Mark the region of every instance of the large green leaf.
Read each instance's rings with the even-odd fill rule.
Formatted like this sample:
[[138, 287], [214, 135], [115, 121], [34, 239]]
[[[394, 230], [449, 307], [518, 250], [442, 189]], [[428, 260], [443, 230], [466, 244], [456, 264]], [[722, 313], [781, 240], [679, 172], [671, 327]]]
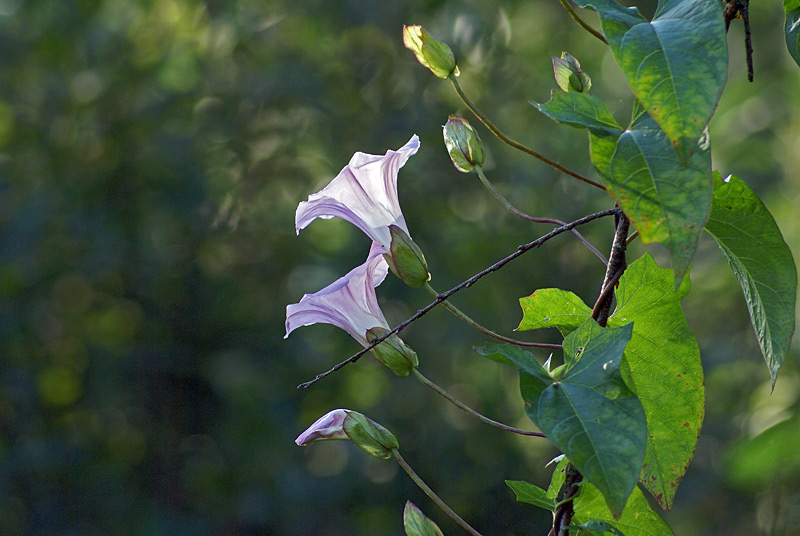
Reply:
[[553, 92], [551, 100], [544, 104], [534, 104], [541, 112], [559, 122], [589, 129], [591, 136], [591, 158], [611, 194], [639, 232], [643, 243], [658, 242], [671, 249], [676, 277], [676, 284], [680, 282], [692, 259], [698, 239], [709, 213], [712, 195], [711, 158], [708, 143], [701, 144], [684, 162], [671, 149], [666, 134], [649, 115], [641, 112], [627, 130], [615, 130], [613, 120], [605, 104], [601, 99], [580, 93]]
[[800, 65], [800, 0], [784, 0], [783, 4], [786, 16], [785, 23], [785, 37], [788, 50], [791, 55], [797, 64]]
[[[619, 326], [633, 321], [633, 334], [625, 352], [631, 378], [645, 411], [648, 429], [647, 449], [640, 480], [666, 510], [670, 508], [678, 485], [693, 455], [704, 413], [704, 397], [703, 376], [698, 346], [686, 323], [679, 301], [690, 290], [688, 279], [675, 291], [672, 270], [659, 268], [648, 254], [630, 265], [622, 277], [616, 292], [618, 307], [609, 320], [609, 326]], [[569, 292], [557, 289], [543, 289], [522, 300], [524, 313], [520, 329], [547, 327], [557, 327], [567, 334], [591, 313], [586, 304], [577, 305], [581, 299]], [[559, 315], [565, 303], [568, 314]]]
[[578, 5], [596, 10], [600, 16], [604, 33], [614, 56], [637, 98], [662, 128], [684, 161], [695, 151], [705, 128], [713, 115], [726, 81], [728, 68], [726, 35], [722, 13], [723, 4], [717, 0], [660, 0], [652, 22], [644, 19], [636, 8], [626, 8], [611, 0], [575, 0]]
[[589, 483], [584, 483], [581, 487], [579, 495], [574, 505], [575, 515], [573, 522], [579, 524], [594, 520], [606, 521], [621, 531], [627, 536], [673, 536], [673, 532], [663, 519], [650, 507], [645, 496], [637, 487], [633, 489], [623, 512], [619, 519], [615, 519], [605, 503], [601, 494], [597, 488]]
[[704, 415], [704, 383], [699, 348], [680, 307], [680, 300], [690, 289], [688, 277], [676, 291], [673, 285], [673, 272], [660, 266], [647, 254], [630, 265], [620, 280], [616, 293], [617, 307], [608, 322], [608, 326], [619, 326], [634, 322], [634, 333], [625, 353], [635, 387], [647, 415], [648, 433], [647, 451], [640, 480], [664, 509], [670, 509], [679, 483], [692, 459]]
[[495, 351], [503, 353], [516, 364], [519, 371], [521, 393], [526, 405], [526, 414], [555, 445], [566, 454], [578, 471], [601, 490], [612, 512], [619, 515], [639, 476], [646, 446], [646, 423], [641, 404], [622, 379], [620, 369], [624, 349], [631, 336], [632, 325], [615, 328], [602, 328], [590, 318], [564, 339], [563, 346], [567, 367], [558, 381], [525, 352], [508, 345], [495, 345], [493, 349], [483, 348], [484, 355]]
[[753, 326], [772, 378], [773, 388], [778, 371], [788, 352], [795, 327], [795, 305], [797, 293], [797, 270], [791, 253], [769, 211], [751, 189], [739, 177], [731, 176], [724, 180], [715, 171], [714, 176], [714, 196], [711, 214], [705, 228], [713, 236], [734, 273], [743, 291]]

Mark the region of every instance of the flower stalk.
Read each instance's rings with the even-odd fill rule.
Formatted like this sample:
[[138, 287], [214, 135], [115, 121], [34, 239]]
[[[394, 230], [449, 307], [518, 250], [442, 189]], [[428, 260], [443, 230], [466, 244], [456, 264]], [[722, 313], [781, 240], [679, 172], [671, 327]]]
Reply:
[[528, 431], [507, 425], [494, 420], [487, 417], [469, 407], [458, 400], [452, 395], [441, 387], [424, 376], [419, 370], [415, 368], [411, 372], [421, 383], [433, 390], [458, 408], [481, 421], [492, 426], [521, 435], [539, 437], [545, 437], [543, 433], [538, 432]]
[[409, 476], [414, 482], [434, 503], [461, 527], [473, 536], [483, 536], [478, 531], [471, 526], [445, 503], [415, 472], [400, 454], [398, 450], [396, 449], [392, 451], [392, 455], [400, 466]]

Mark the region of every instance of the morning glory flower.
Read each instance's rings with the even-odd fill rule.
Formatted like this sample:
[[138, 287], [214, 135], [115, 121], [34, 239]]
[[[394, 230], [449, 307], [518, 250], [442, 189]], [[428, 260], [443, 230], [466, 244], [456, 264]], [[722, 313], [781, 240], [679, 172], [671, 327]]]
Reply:
[[374, 155], [358, 152], [354, 154], [349, 163], [323, 190], [309, 196], [308, 200], [299, 204], [296, 214], [296, 229], [298, 233], [315, 219], [338, 217], [354, 224], [376, 242], [383, 246], [388, 252], [391, 248], [391, 237], [389, 225], [397, 225], [408, 235], [408, 229], [400, 208], [397, 189], [397, 178], [399, 170], [419, 148], [419, 138], [415, 135], [402, 147], [396, 151], [390, 150], [383, 156]]
[[308, 200], [300, 203], [296, 213], [296, 232], [300, 231], [317, 218], [328, 219], [336, 216], [352, 223], [384, 248], [389, 266], [395, 274], [412, 287], [418, 287], [430, 279], [423, 253], [411, 239], [399, 203], [397, 188], [398, 171], [408, 159], [419, 150], [419, 138], [415, 135], [397, 151], [389, 150], [384, 156], [380, 156], [357, 152], [337, 176], [322, 190], [309, 196]]
[[298, 327], [321, 323], [332, 324], [344, 330], [364, 347], [370, 346], [366, 335], [370, 329], [379, 328], [390, 329], [377, 301], [375, 288], [383, 282], [388, 271], [388, 266], [382, 255], [386, 250], [379, 244], [373, 243], [366, 262], [352, 270], [344, 276], [316, 293], [304, 295], [299, 303], [287, 305], [286, 332], [285, 338]]
[[337, 409], [328, 413], [316, 421], [295, 440], [297, 445], [304, 446], [317, 440], [349, 439], [360, 448], [376, 458], [387, 459], [392, 456], [392, 452], [399, 448], [399, 444], [395, 436], [383, 426], [362, 414], [351, 410]]
[[[384, 279], [388, 271], [388, 265], [383, 255], [387, 251], [377, 243], [373, 243], [367, 261], [330, 285], [313, 294], [306, 294], [298, 303], [287, 305], [286, 333], [285, 338], [296, 328], [317, 323], [328, 323], [343, 329], [364, 347], [368, 347], [372, 341], [385, 335], [391, 330], [378, 304], [375, 289]], [[407, 376], [418, 364], [418, 359], [414, 351], [405, 344], [397, 335], [393, 334], [371, 349], [376, 358], [399, 376]]]

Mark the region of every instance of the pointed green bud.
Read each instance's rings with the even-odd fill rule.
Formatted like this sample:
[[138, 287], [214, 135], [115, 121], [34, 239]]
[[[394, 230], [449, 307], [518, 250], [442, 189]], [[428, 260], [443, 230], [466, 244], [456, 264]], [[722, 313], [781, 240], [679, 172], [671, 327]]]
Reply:
[[[380, 343], [371, 350], [376, 358], [398, 376], [405, 377], [411, 373], [412, 369], [417, 367], [419, 363], [417, 354], [408, 346], [395, 334], [392, 335]], [[380, 327], [374, 327], [366, 332], [366, 338], [370, 343], [375, 340], [385, 335], [390, 330]]]
[[403, 27], [403, 40], [405, 47], [411, 50], [421, 64], [429, 69], [438, 77], [445, 79], [452, 75], [458, 76], [459, 73], [453, 52], [447, 44], [432, 35], [419, 25], [413, 25]]
[[404, 528], [407, 536], [444, 536], [436, 523], [426, 517], [418, 507], [409, 501], [407, 501], [404, 509], [403, 518]]
[[360, 448], [372, 456], [382, 459], [389, 459], [392, 455], [392, 451], [399, 448], [399, 444], [395, 436], [385, 428], [362, 414], [357, 412], [348, 410], [343, 426], [345, 432], [350, 439], [354, 443]]
[[443, 128], [444, 141], [452, 162], [459, 171], [467, 173], [473, 170], [476, 165], [481, 167], [485, 158], [485, 152], [482, 140], [476, 131], [468, 121], [456, 115], [450, 115], [447, 122]]
[[582, 72], [579, 61], [567, 52], [563, 52], [560, 58], [552, 57], [555, 79], [558, 85], [564, 92], [588, 92], [591, 87], [591, 79], [586, 73]]
[[430, 280], [430, 276], [425, 258], [422, 252], [405, 231], [395, 225], [390, 225], [391, 243], [389, 252], [383, 255], [393, 273], [399, 277], [402, 281], [413, 288], [418, 287]]

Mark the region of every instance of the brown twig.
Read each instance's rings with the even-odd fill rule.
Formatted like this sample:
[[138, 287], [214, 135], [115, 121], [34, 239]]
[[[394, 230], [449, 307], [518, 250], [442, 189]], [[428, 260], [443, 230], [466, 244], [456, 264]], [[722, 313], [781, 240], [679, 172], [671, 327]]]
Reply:
[[[612, 301], [612, 290], [627, 267], [625, 254], [630, 222], [623, 213], [619, 212], [616, 216], [616, 229], [607, 267], [601, 291], [592, 311], [592, 316], [601, 326], [606, 327]], [[566, 527], [570, 524], [574, 515], [574, 497], [579, 490], [579, 484], [583, 477], [572, 465], [567, 464], [564, 496], [555, 511], [552, 535], [557, 536], [568, 536], [569, 531]]]
[[608, 216], [621, 214], [620, 208], [614, 208], [594, 213], [557, 228], [533, 241], [519, 246], [516, 251], [447, 291], [438, 295], [434, 301], [418, 311], [411, 317], [394, 328], [381, 337], [374, 339], [371, 344], [347, 359], [339, 363], [327, 371], [319, 374], [313, 379], [300, 384], [297, 388], [307, 388], [323, 378], [339, 370], [345, 366], [356, 361], [367, 352], [392, 335], [398, 333], [422, 316], [460, 290], [470, 287], [481, 278], [499, 269], [512, 260], [532, 249], [541, 245], [555, 236], [596, 219]]

